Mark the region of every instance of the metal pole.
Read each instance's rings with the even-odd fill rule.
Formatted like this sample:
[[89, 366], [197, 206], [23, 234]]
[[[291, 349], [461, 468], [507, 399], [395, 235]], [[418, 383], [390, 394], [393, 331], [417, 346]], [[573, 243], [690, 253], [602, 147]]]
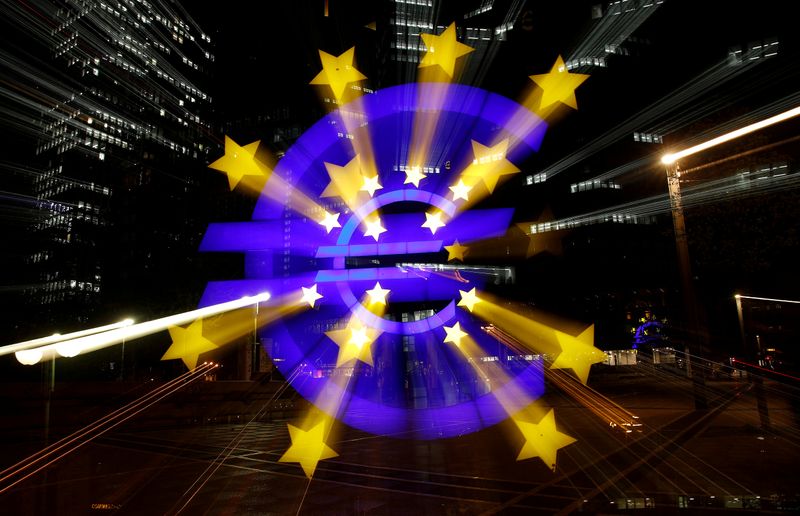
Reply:
[[[707, 409], [707, 401], [705, 393], [705, 381], [702, 369], [696, 373], [692, 372], [689, 341], [693, 340], [699, 344], [702, 337], [699, 323], [697, 302], [692, 279], [687, 236], [680, 186], [680, 171], [678, 162], [667, 164], [666, 171], [675, 235], [677, 256], [684, 304], [685, 318], [688, 334], [684, 347], [687, 371], [687, 375], [693, 380], [695, 403], [695, 409]], [[698, 348], [702, 351], [703, 347], [701, 344]]]

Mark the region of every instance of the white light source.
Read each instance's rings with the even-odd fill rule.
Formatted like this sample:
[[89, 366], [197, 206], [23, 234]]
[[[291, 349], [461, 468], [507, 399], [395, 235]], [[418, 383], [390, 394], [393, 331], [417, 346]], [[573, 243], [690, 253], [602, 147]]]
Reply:
[[[66, 341], [59, 343], [55, 344], [55, 349], [58, 354], [63, 357], [69, 358], [73, 357], [77, 355], [82, 351], [82, 347], [74, 343], [74, 341]], [[36, 350], [30, 350], [33, 351], [38, 351]]]
[[39, 362], [43, 355], [42, 351], [38, 349], [32, 349], [30, 350], [23, 350], [15, 352], [15, 356], [20, 363], [24, 365], [33, 365]]

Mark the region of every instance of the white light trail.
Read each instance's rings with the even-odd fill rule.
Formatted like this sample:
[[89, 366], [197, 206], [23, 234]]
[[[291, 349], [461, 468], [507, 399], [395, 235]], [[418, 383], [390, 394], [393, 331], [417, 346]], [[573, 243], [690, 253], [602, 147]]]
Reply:
[[667, 154], [662, 157], [662, 163], [669, 165], [684, 157], [689, 156], [761, 129], [784, 121], [794, 117], [800, 115], [800, 106], [794, 108], [774, 116], [722, 135], [684, 150], [671, 154]]
[[62, 335], [58, 334], [8, 345], [0, 347], [0, 356], [20, 351], [43, 346], [95, 334], [125, 327], [132, 325], [134, 321], [129, 318], [119, 322], [98, 327]]
[[736, 298], [768, 301], [786, 303], [800, 304], [800, 300], [790, 300], [784, 299], [766, 298], [762, 297], [748, 296], [736, 294], [734, 297]]
[[240, 299], [210, 306], [190, 311], [103, 332], [62, 341], [57, 343], [17, 352], [17, 357], [20, 362], [27, 365], [34, 364], [44, 357], [48, 358], [53, 357], [56, 353], [62, 356], [74, 356], [79, 353], [94, 351], [120, 343], [126, 340], [131, 340], [162, 331], [174, 326], [185, 324], [201, 318], [219, 314], [270, 300], [270, 294], [265, 292], [254, 296], [247, 296]]

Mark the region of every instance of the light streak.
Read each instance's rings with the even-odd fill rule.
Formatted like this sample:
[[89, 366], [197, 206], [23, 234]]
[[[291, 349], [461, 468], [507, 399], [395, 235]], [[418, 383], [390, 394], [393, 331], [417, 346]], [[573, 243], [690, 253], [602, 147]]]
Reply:
[[[0, 493], [4, 492], [40, 471], [56, 462], [148, 408], [154, 404], [200, 378], [204, 377], [206, 373], [219, 366], [212, 363], [206, 363], [191, 371], [187, 372], [148, 393], [142, 397], [121, 408], [114, 411], [91, 424], [58, 441], [12, 466], [0, 472]], [[63, 452], [53, 458], [36, 467], [35, 466], [59, 451]], [[5, 486], [1, 484], [19, 475], [23, 475]], [[68, 449], [73, 443], [78, 443]]]
[[[243, 298], [153, 320], [92, 335], [77, 338], [69, 340], [69, 345], [73, 350], [77, 349], [81, 352], [94, 351], [117, 344], [125, 340], [131, 340], [165, 330], [172, 326], [179, 326], [201, 318], [219, 314], [270, 300], [270, 293], [262, 293], [255, 296], [247, 296]], [[35, 348], [36, 351], [41, 351], [44, 357], [54, 356], [57, 351], [57, 346], [63, 346], [63, 343], [49, 345]]]
[[766, 298], [762, 297], [748, 296], [737, 294], [733, 297], [737, 298], [759, 300], [776, 302], [789, 303], [800, 304], [800, 300], [790, 300], [784, 299]]
[[56, 334], [0, 347], [0, 356], [15, 353], [21, 350], [26, 350], [73, 339], [117, 329], [127, 327], [133, 324], [133, 320], [129, 319], [115, 323], [93, 328], [62, 335]]
[[700, 152], [767, 127], [787, 120], [800, 115], [800, 106], [794, 108], [766, 119], [727, 133], [707, 141], [675, 153], [668, 154], [662, 157], [662, 163], [667, 164], [672, 164], [680, 159]]
[[789, 378], [793, 380], [800, 381], [800, 378], [784, 373], [770, 369], [765, 368], [748, 362], [743, 361], [737, 358], [733, 359], [731, 361], [738, 364], [742, 364], [749, 367], [772, 374], [778, 375]]

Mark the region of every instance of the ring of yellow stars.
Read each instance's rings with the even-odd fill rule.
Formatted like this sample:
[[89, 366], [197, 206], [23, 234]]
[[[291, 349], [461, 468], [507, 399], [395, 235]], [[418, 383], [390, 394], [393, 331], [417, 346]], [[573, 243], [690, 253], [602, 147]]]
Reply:
[[575, 95], [575, 90], [590, 76], [585, 74], [569, 73], [560, 54], [549, 73], [529, 76], [543, 91], [540, 103], [540, 110], [558, 102], [560, 102], [569, 106], [574, 109], [577, 109], [577, 101]]
[[256, 141], [244, 146], [240, 146], [226, 135], [225, 138], [225, 155], [212, 163], [208, 167], [224, 172], [228, 178], [230, 190], [234, 190], [244, 175], [251, 175], [266, 176], [268, 169], [256, 160], [255, 155], [259, 145], [260, 141]]
[[312, 309], [315, 305], [315, 302], [323, 297], [317, 290], [317, 284], [314, 284], [311, 288], [301, 287], [302, 291], [302, 297], [300, 303], [308, 303]]
[[464, 306], [471, 312], [473, 311], [475, 304], [481, 301], [477, 296], [475, 287], [469, 291], [465, 291], [459, 290], [462, 299], [458, 302], [457, 306]]
[[375, 286], [373, 289], [365, 291], [369, 297], [369, 304], [381, 304], [386, 305], [387, 303], [386, 298], [390, 291], [389, 289], [384, 289], [381, 287], [379, 282], [376, 282]]
[[575, 337], [562, 332], [556, 332], [557, 341], [561, 351], [549, 368], [554, 369], [572, 369], [576, 376], [580, 379], [583, 384], [587, 382], [590, 370], [592, 364], [601, 362], [606, 358], [605, 353], [593, 345], [594, 339], [594, 325], [590, 326], [579, 335]]
[[290, 438], [292, 443], [288, 450], [284, 453], [278, 461], [281, 462], [294, 462], [299, 463], [309, 480], [313, 475], [319, 461], [339, 456], [338, 453], [324, 443], [325, 422], [321, 421], [309, 430], [305, 431], [290, 424], [287, 425], [289, 430]]
[[446, 333], [446, 336], [443, 342], [445, 343], [450, 342], [454, 344], [459, 348], [461, 344], [461, 340], [465, 337], [468, 337], [468, 334], [462, 330], [460, 326], [460, 322], [456, 322], [454, 326], [450, 327], [444, 326], [443, 327]]
[[420, 35], [427, 50], [425, 55], [419, 64], [419, 68], [437, 65], [452, 79], [454, 73], [455, 63], [457, 59], [473, 51], [475, 49], [457, 41], [455, 23], [451, 23], [443, 33], [438, 36], [431, 34], [422, 33]]
[[363, 178], [363, 184], [359, 191], [365, 191], [369, 193], [370, 197], [373, 197], [376, 190], [384, 188], [379, 182], [379, 178], [377, 175], [370, 178], [366, 177]]
[[452, 245], [448, 246], [444, 246], [444, 248], [448, 253], [448, 261], [451, 261], [457, 259], [463, 262], [464, 261], [464, 257], [468, 250], [467, 246], [460, 245], [456, 239]]
[[463, 179], [459, 179], [459, 182], [455, 185], [448, 187], [453, 193], [453, 202], [459, 199], [468, 200], [468, 194], [471, 190], [473, 186], [466, 185], [463, 181]]
[[536, 424], [513, 418], [515, 423], [525, 438], [525, 442], [518, 456], [517, 461], [538, 457], [551, 469], [555, 471], [558, 450], [576, 442], [574, 438], [557, 430], [555, 422], [554, 409], [551, 410]]
[[326, 232], [329, 233], [331, 232], [333, 228], [340, 228], [341, 226], [338, 220], [340, 213], [331, 213], [325, 212], [325, 217], [319, 223], [326, 228]]
[[359, 156], [357, 155], [344, 166], [340, 166], [330, 163], [324, 162], [327, 173], [331, 180], [319, 197], [331, 197], [338, 196], [349, 206], [353, 206], [364, 183], [361, 168]]
[[365, 222], [368, 229], [364, 232], [364, 236], [372, 237], [378, 242], [379, 235], [387, 231], [382, 225], [381, 219], [376, 219], [374, 220]]
[[370, 365], [374, 365], [371, 350], [371, 344], [381, 335], [381, 331], [364, 325], [357, 318], [353, 317], [344, 329], [325, 332], [325, 334], [339, 346], [339, 351], [336, 366], [339, 367], [355, 359]]
[[425, 213], [426, 218], [426, 222], [421, 225], [421, 227], [430, 229], [433, 235], [438, 229], [445, 226], [445, 223], [441, 221], [442, 212], [430, 213]]
[[217, 348], [218, 346], [202, 335], [202, 319], [197, 319], [186, 328], [177, 326], [169, 327], [168, 330], [172, 343], [160, 360], [168, 360], [180, 358], [190, 371], [196, 368], [199, 355], [206, 352]]
[[366, 79], [367, 77], [357, 70], [353, 65], [355, 47], [353, 47], [338, 56], [334, 56], [319, 49], [319, 54], [323, 69], [312, 80], [309, 84], [316, 85], [328, 85], [331, 89], [334, 96], [337, 102], [341, 101], [348, 84]]
[[463, 176], [479, 178], [485, 184], [488, 191], [492, 194], [500, 177], [506, 175], [514, 174], [520, 172], [520, 169], [506, 159], [509, 142], [508, 137], [491, 147], [485, 146], [474, 140], [472, 140], [473, 153], [474, 157], [473, 163], [464, 171]]
[[420, 167], [407, 167], [405, 171], [406, 175], [404, 182], [404, 184], [412, 184], [419, 189], [419, 182], [426, 177], [426, 174], [422, 172]]

